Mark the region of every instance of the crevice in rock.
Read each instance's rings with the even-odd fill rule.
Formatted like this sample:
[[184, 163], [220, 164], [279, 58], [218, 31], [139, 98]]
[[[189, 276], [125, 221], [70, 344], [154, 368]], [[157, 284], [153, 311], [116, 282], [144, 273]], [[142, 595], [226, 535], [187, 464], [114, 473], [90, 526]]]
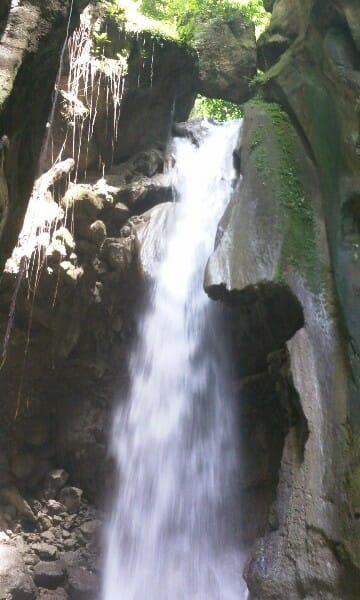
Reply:
[[344, 202], [342, 209], [342, 226], [343, 240], [345, 244], [360, 244], [360, 193], [354, 193]]
[[299, 301], [288, 286], [284, 284], [271, 282], [261, 282], [255, 285], [250, 285], [242, 290], [227, 290], [224, 285], [212, 285], [207, 288], [207, 292], [212, 299], [221, 300], [234, 310], [233, 333], [234, 354], [239, 357], [241, 374], [246, 375], [254, 374], [264, 371], [267, 367], [267, 358], [270, 352], [281, 349], [286, 341], [290, 339], [304, 324], [303, 310]]

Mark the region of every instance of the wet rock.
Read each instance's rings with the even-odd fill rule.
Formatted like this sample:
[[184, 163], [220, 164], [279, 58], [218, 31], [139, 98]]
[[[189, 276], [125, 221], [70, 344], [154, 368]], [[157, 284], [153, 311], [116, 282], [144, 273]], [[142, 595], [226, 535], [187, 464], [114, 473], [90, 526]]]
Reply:
[[50, 470], [46, 477], [44, 485], [44, 493], [47, 498], [54, 498], [58, 493], [66, 484], [69, 476], [67, 472], [63, 469]]
[[74, 487], [66, 487], [61, 490], [59, 496], [59, 500], [66, 508], [69, 513], [77, 513], [79, 510], [81, 502], [82, 494], [83, 493], [81, 489]]
[[108, 185], [114, 195], [115, 202], [127, 205], [134, 212], [140, 213], [160, 203], [172, 200], [172, 187], [170, 178], [168, 174], [157, 174], [150, 178], [142, 176], [129, 183], [124, 183], [122, 178], [115, 174], [109, 174], [106, 180]]
[[36, 543], [31, 546], [33, 550], [41, 560], [47, 561], [51, 561], [56, 559], [57, 555], [57, 550], [55, 546], [45, 543]]
[[183, 123], [174, 123], [172, 127], [172, 132], [175, 137], [187, 138], [197, 147], [199, 147], [200, 143], [208, 133], [209, 129], [207, 123], [210, 122], [213, 124], [217, 124], [212, 120], [197, 119], [193, 119]]
[[140, 246], [139, 257], [142, 272], [149, 276], [152, 275], [154, 267], [162, 257], [166, 247], [166, 241], [175, 221], [175, 217], [177, 209], [177, 203], [172, 202], [162, 204], [155, 207], [144, 213], [142, 222], [135, 225], [137, 238]]
[[42, 561], [38, 563], [34, 568], [34, 581], [39, 587], [43, 587], [47, 589], [52, 589], [54, 590], [61, 585], [64, 581], [65, 576], [65, 572], [64, 563], [58, 560], [59, 561], [47, 562]]
[[80, 567], [73, 566], [75, 567], [67, 567], [69, 596], [71, 600], [90, 600], [95, 597], [97, 589], [97, 579], [94, 574]]

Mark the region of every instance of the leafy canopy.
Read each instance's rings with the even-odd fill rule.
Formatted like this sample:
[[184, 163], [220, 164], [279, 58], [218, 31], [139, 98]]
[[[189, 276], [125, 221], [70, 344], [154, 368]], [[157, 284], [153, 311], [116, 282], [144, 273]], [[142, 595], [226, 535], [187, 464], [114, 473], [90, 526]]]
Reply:
[[140, 0], [140, 9], [143, 14], [159, 21], [166, 22], [175, 26], [178, 32], [180, 39], [183, 37], [183, 31], [192, 21], [196, 22], [198, 15], [204, 18], [231, 17], [240, 12], [245, 15], [254, 22], [258, 34], [267, 26], [269, 18], [269, 14], [265, 11], [262, 0]]
[[[134, 31], [148, 31], [153, 35], [173, 38], [186, 44], [196, 50], [194, 42], [194, 36], [201, 17], [202, 21], [215, 18], [231, 18], [241, 13], [248, 17], [255, 25], [257, 36], [263, 31], [269, 22], [269, 14], [265, 11], [262, 0], [101, 0], [108, 15], [120, 22], [128, 29]], [[220, 121], [242, 118], [242, 111], [238, 105], [218, 99], [207, 98], [199, 95], [196, 100], [191, 117], [210, 117]]]

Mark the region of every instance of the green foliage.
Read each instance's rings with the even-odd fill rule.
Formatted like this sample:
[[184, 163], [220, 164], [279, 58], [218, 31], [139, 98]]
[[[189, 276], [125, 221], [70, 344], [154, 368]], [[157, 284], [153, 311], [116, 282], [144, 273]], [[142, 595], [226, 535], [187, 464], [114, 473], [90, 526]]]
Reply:
[[262, 0], [150, 0], [141, 0], [141, 9], [144, 14], [160, 21], [165, 21], [175, 25], [179, 38], [187, 43], [191, 44], [192, 37], [199, 18], [208, 19], [220, 17], [223, 18], [232, 18], [240, 13], [246, 16], [254, 22], [258, 32], [264, 29], [269, 19], [269, 15], [265, 10], [263, 6]]
[[103, 4], [105, 9], [106, 14], [113, 19], [118, 22], [124, 22], [126, 18], [126, 11], [124, 6], [122, 2], [117, 0], [103, 0]]
[[93, 34], [93, 38], [92, 53], [96, 56], [98, 57], [103, 55], [104, 53], [104, 49], [106, 45], [110, 44], [110, 41], [106, 32], [94, 32]]
[[239, 105], [219, 99], [208, 98], [200, 95], [198, 95], [191, 113], [190, 118], [212, 118], [220, 122], [242, 118], [243, 112]]
[[174, 24], [166, 20], [153, 18], [151, 14], [146, 14], [142, 11], [139, 0], [100, 0], [102, 6], [106, 15], [111, 19], [117, 22], [119, 26], [124, 28], [130, 32], [140, 32], [144, 33], [148, 32], [153, 38], [178, 39], [178, 35]]
[[[142, 29], [154, 30], [163, 33], [169, 37], [174, 37], [190, 45], [192, 44], [193, 35], [197, 25], [199, 17], [203, 19], [220, 18], [232, 18], [240, 13], [245, 15], [254, 22], [258, 34], [262, 31], [268, 23], [269, 15], [264, 9], [262, 0], [140, 0], [136, 3], [132, 0], [101, 0], [106, 12], [112, 18], [121, 23], [138, 20]], [[144, 19], [148, 20], [147, 27]]]

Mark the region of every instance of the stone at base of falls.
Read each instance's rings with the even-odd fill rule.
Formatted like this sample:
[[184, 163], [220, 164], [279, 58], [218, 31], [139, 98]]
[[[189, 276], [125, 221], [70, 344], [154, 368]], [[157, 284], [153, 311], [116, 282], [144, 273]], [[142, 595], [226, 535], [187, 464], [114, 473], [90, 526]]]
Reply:
[[50, 562], [44, 561], [37, 563], [34, 568], [34, 581], [39, 587], [43, 587], [47, 589], [55, 589], [63, 584], [65, 577], [65, 566], [63, 562], [59, 560]]
[[174, 137], [180, 137], [189, 139], [194, 145], [198, 147], [204, 137], [209, 132], [208, 125], [209, 122], [216, 126], [217, 122], [210, 119], [206, 119], [200, 118], [198, 119], [193, 119], [186, 122], [180, 123], [174, 123], [172, 127], [172, 133]]
[[82, 490], [76, 487], [63, 487], [59, 494], [59, 500], [66, 508], [69, 513], [77, 513], [80, 507], [82, 495], [83, 494]]
[[96, 594], [98, 590], [97, 579], [94, 574], [80, 567], [71, 566], [67, 567], [68, 581], [67, 583], [70, 600], [95, 600]]
[[69, 477], [68, 473], [63, 469], [53, 469], [47, 473], [44, 483], [44, 493], [47, 498], [55, 498], [58, 493], [66, 484]]
[[135, 224], [136, 234], [140, 245], [139, 260], [142, 272], [146, 275], [151, 277], [154, 267], [158, 262], [165, 251], [167, 239], [175, 220], [175, 215], [177, 208], [177, 204], [173, 202], [167, 202], [154, 207], [142, 215], [142, 220]]
[[21, 554], [19, 550], [6, 544], [0, 543], [0, 598], [12, 597], [13, 600], [34, 600], [36, 596], [36, 588], [29, 572], [25, 565]]
[[44, 543], [36, 543], [32, 545], [32, 549], [39, 558], [44, 561], [51, 561], [56, 560], [57, 556], [57, 550], [56, 546], [50, 544]]

